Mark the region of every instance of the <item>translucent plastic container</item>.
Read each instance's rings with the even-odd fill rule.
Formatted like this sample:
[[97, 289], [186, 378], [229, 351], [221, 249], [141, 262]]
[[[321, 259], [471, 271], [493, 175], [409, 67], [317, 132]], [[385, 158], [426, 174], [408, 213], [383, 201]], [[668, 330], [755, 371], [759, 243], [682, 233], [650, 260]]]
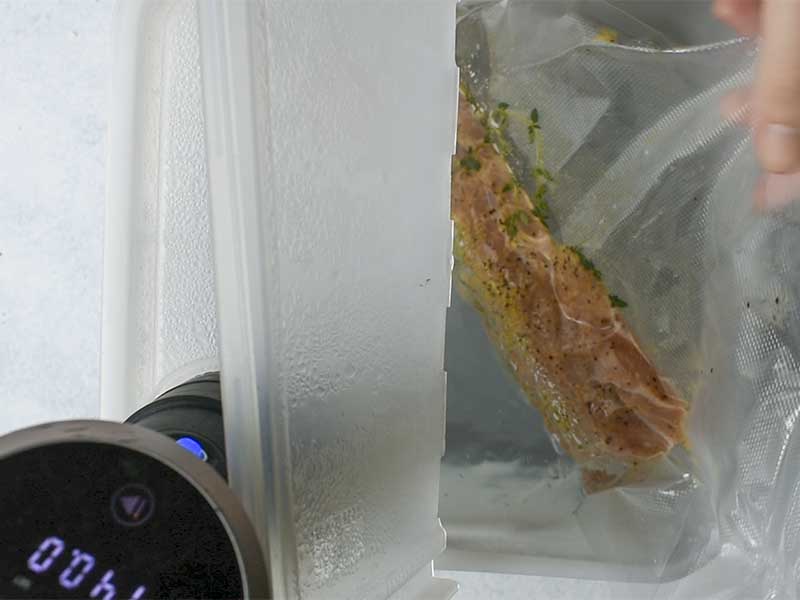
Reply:
[[[203, 372], [218, 369], [215, 288], [219, 307], [230, 481], [251, 513], [269, 553], [277, 597], [449, 597], [456, 587], [432, 576], [432, 559], [445, 548], [444, 532], [437, 518], [439, 463], [443, 449], [445, 382], [443, 367], [445, 314], [450, 280], [449, 164], [453, 149], [457, 74], [454, 62], [454, 4], [444, 1], [421, 3], [412, 15], [404, 2], [211, 2], [204, 5], [207, 62], [201, 61], [196, 2], [120, 2], [111, 140], [104, 315], [102, 410], [106, 418], [122, 419], [166, 389]], [[208, 177], [209, 163], [215, 190], [214, 220], [217, 278], [213, 276]], [[208, 128], [204, 124], [200, 72], [206, 71]], [[400, 93], [416, 83], [420, 91], [410, 96]]]
[[[646, 538], [655, 520], [629, 521], [629, 513], [595, 500], [594, 522], [615, 522], [617, 547], [604, 538], [589, 543], [576, 515], [579, 475], [556, 453], [537, 413], [527, 404], [485, 334], [475, 311], [455, 295], [449, 313], [452, 230], [449, 196], [450, 162], [455, 143], [455, 1], [251, 0], [125, 0], [118, 8], [111, 143], [104, 307], [102, 409], [106, 418], [123, 419], [170, 387], [206, 371], [222, 369], [230, 480], [256, 524], [270, 563], [277, 598], [448, 598], [456, 584], [432, 577], [431, 560], [442, 568], [616, 579], [659, 580], [664, 552], [653, 558]], [[634, 15], [624, 21], [637, 31], [658, 29], [678, 45], [725, 38], [709, 18], [693, 20], [688, 32], [666, 3], [616, 2]], [[670, 587], [684, 589], [687, 600], [709, 580], [732, 580], [737, 565], [717, 562], [677, 583], [637, 589], [632, 598], [668, 597]], [[693, 557], [688, 546], [670, 547], [681, 565]], [[440, 471], [444, 445], [446, 388], [448, 453]], [[446, 313], [449, 380], [443, 370]], [[675, 527], [672, 520], [657, 521], [663, 531]], [[708, 7], [693, 2], [690, 10], [705, 13]]]
[[438, 480], [443, 444], [446, 379], [443, 367], [445, 322], [450, 286], [451, 231], [449, 189], [458, 78], [454, 60], [455, 5], [449, 0], [408, 3], [404, 0], [318, 2], [314, 1], [220, 2], [209, 0], [200, 7], [224, 404], [231, 484], [241, 495], [269, 550], [275, 597], [329, 598], [444, 597], [455, 591], [454, 585], [432, 578], [432, 560], [445, 548], [445, 535], [438, 518]]
[[202, 373], [219, 369], [217, 354], [215, 288], [208, 197], [208, 185], [200, 69], [200, 51], [196, 3], [191, 0], [128, 0], [118, 3], [115, 18], [115, 46], [106, 219], [102, 335], [101, 413], [104, 418], [122, 420], [167, 390]]
[[[443, 450], [445, 385], [443, 366], [445, 317], [450, 281], [449, 163], [453, 150], [457, 73], [454, 62], [454, 3], [447, 1], [424, 2], [410, 15], [404, 2], [211, 2], [204, 4], [206, 63], [201, 60], [198, 3], [192, 0], [137, 0], [118, 4], [105, 259], [102, 388], [102, 416], [120, 421], [176, 384], [220, 367], [216, 332], [221, 333], [229, 479], [253, 517], [269, 555], [276, 597], [448, 598], [455, 590], [454, 583], [432, 577], [432, 559], [444, 549], [445, 537], [437, 516], [439, 463]], [[204, 119], [201, 70], [206, 67], [208, 129]], [[212, 253], [209, 164], [215, 192]], [[410, 96], [399, 93], [417, 81], [421, 88]]]

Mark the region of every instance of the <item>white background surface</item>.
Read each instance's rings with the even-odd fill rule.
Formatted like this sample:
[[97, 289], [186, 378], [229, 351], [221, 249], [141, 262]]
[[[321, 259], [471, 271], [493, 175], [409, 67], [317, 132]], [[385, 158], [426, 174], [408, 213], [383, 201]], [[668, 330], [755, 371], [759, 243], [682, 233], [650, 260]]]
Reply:
[[0, 428], [0, 432], [47, 420], [94, 415], [98, 413], [99, 333], [103, 206], [105, 113], [110, 57], [111, 0], [30, 1], [0, 0], [0, 254]]
[[[105, 140], [111, 53], [113, 0], [0, 0], [0, 273], [0, 433], [47, 420], [98, 415], [100, 316], [105, 168]], [[585, 599], [619, 597], [611, 584], [530, 577], [447, 572], [442, 574], [461, 582], [460, 600], [496, 598], [547, 599]]]

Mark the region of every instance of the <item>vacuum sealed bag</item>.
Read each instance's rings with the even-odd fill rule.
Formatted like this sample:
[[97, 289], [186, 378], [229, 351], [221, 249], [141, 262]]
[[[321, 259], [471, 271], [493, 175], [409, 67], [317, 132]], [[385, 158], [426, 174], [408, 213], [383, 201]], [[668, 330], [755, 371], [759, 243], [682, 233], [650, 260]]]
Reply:
[[447, 448], [442, 467], [440, 514], [449, 538], [440, 567], [654, 582], [647, 598], [797, 598], [798, 554], [800, 447], [794, 424], [800, 412], [800, 214], [794, 206], [781, 214], [761, 214], [753, 208], [753, 191], [760, 177], [748, 131], [720, 114], [721, 100], [751, 80], [757, 50], [751, 41], [726, 37], [723, 29], [700, 28], [692, 13], [710, 10], [706, 2], [503, 1], [461, 2], [458, 15], [457, 59], [461, 72], [458, 143], [453, 165], [454, 293], [448, 317], [446, 369], [448, 373]]

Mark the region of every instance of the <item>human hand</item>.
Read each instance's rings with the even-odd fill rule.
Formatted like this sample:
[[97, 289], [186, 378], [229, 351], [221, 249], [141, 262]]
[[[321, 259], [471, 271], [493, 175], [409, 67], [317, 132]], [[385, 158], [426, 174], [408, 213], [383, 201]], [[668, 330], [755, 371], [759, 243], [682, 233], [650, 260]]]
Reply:
[[766, 172], [756, 194], [757, 205], [764, 210], [775, 210], [800, 197], [800, 0], [714, 0], [715, 15], [745, 36], [760, 36], [760, 52], [756, 79], [752, 89], [736, 94], [729, 99], [728, 110], [749, 103], [748, 123], [753, 128], [757, 154], [760, 163]]

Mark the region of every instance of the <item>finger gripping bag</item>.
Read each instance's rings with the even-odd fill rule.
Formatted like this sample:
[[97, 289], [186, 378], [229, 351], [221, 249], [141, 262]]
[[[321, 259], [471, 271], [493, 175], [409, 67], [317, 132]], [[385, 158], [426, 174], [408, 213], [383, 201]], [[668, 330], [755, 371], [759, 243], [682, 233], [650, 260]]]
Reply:
[[[760, 214], [752, 200], [759, 176], [749, 132], [738, 124], [746, 109], [724, 118], [719, 107], [726, 95], [752, 81], [756, 46], [710, 24], [708, 2], [461, 1], [458, 8], [457, 55], [462, 85], [460, 144], [454, 163], [454, 292], [448, 316], [446, 369], [448, 373], [447, 448], [442, 467], [440, 513], [449, 541], [439, 567], [595, 578], [631, 582], [634, 598], [797, 598], [800, 450], [795, 424], [800, 410], [800, 320], [798, 314], [800, 231], [795, 207], [781, 214]], [[494, 290], [511, 305], [499, 303], [486, 286], [513, 280], [507, 267], [494, 283], [474, 258], [493, 248], [484, 217], [459, 213], [459, 184], [492, 177], [498, 203], [485, 206], [508, 248], [553, 236], [570, 267], [597, 275], [592, 294], [601, 294], [655, 374], [686, 412], [683, 438], [679, 435], [643, 467], [618, 449], [615, 467], [597, 461], [611, 446], [598, 437], [600, 451], [587, 450], [582, 431], [561, 427], [553, 389], [576, 390], [575, 378], [559, 382], [527, 375], [548, 359], [531, 359], [542, 340], [525, 345], [519, 323], [532, 327], [506, 291]], [[561, 301], [559, 332], [574, 319]], [[483, 124], [465, 135], [465, 114]], [[588, 474], [613, 472], [597, 486]], [[495, 168], [498, 155], [511, 170]]]

